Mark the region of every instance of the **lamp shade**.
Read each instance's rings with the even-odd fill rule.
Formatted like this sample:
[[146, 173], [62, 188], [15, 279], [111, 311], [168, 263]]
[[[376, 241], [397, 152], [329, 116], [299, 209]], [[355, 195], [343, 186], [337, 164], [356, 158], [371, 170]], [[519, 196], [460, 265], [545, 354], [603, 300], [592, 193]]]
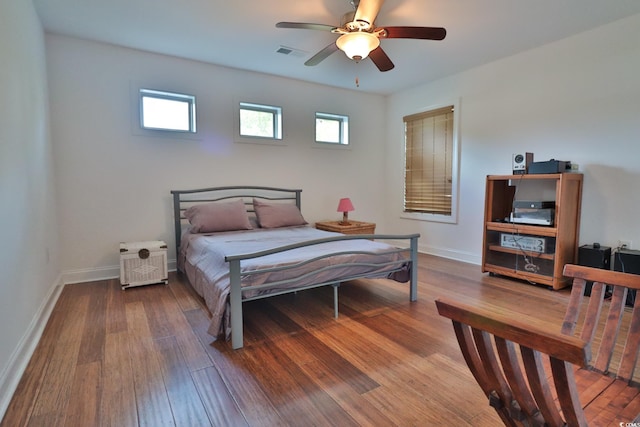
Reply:
[[336, 41], [338, 48], [345, 52], [346, 55], [351, 59], [359, 61], [367, 57], [371, 51], [375, 49], [380, 45], [380, 41], [376, 35], [368, 32], [359, 31], [357, 32], [352, 32], [341, 35]]
[[354, 208], [350, 198], [341, 198], [337, 209], [338, 212], [347, 212], [354, 211]]

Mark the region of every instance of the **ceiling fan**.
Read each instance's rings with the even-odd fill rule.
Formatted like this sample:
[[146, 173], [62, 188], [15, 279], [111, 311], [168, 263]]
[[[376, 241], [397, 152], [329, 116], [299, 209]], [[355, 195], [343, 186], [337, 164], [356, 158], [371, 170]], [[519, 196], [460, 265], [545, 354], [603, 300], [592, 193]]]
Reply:
[[357, 62], [369, 57], [381, 72], [388, 71], [394, 68], [394, 64], [384, 51], [380, 45], [380, 40], [394, 38], [436, 40], [443, 40], [447, 34], [445, 28], [434, 27], [399, 26], [375, 27], [374, 22], [384, 0], [350, 0], [351, 4], [355, 10], [345, 14], [339, 27], [323, 24], [288, 22], [277, 22], [276, 28], [305, 29], [327, 31], [340, 35], [337, 40], [321, 50], [304, 63], [308, 66], [315, 66], [339, 49], [345, 52], [348, 57]]

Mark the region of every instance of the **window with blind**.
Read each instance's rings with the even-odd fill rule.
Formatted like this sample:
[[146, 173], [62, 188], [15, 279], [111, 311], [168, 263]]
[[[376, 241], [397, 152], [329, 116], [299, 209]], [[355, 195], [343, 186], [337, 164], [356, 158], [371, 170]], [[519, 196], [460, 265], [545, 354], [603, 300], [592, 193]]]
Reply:
[[420, 218], [433, 219], [437, 216], [448, 222], [455, 222], [456, 216], [457, 158], [457, 144], [454, 123], [454, 105], [443, 107], [403, 117], [405, 132], [405, 170], [404, 213], [415, 214]]

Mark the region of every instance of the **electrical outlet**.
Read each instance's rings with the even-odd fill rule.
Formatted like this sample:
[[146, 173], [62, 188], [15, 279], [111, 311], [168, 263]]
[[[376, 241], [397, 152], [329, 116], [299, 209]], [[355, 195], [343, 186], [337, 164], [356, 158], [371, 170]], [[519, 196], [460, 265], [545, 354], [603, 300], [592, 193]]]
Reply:
[[618, 243], [618, 247], [621, 248], [628, 249], [632, 249], [632, 241], [626, 240], [619, 240]]

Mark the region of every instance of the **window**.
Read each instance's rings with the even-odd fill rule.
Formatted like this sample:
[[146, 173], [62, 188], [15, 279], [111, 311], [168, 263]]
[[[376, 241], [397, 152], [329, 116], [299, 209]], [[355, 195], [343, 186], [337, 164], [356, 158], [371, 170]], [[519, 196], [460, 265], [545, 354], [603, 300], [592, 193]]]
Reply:
[[240, 137], [249, 137], [282, 140], [282, 109], [279, 107], [242, 102], [240, 102], [240, 113], [239, 117]]
[[140, 89], [139, 93], [140, 99], [140, 126], [145, 129], [196, 133], [195, 101], [195, 97], [190, 95], [180, 94], [148, 89]]
[[325, 113], [316, 113], [316, 122], [315, 126], [316, 134], [315, 139], [317, 143], [325, 143], [343, 145], [349, 145], [348, 130], [348, 117], [341, 115]]
[[457, 176], [457, 136], [454, 130], [454, 105], [449, 106], [403, 117], [405, 128], [405, 170], [404, 213], [409, 214], [415, 214], [414, 218], [437, 220], [447, 222], [456, 222]]

